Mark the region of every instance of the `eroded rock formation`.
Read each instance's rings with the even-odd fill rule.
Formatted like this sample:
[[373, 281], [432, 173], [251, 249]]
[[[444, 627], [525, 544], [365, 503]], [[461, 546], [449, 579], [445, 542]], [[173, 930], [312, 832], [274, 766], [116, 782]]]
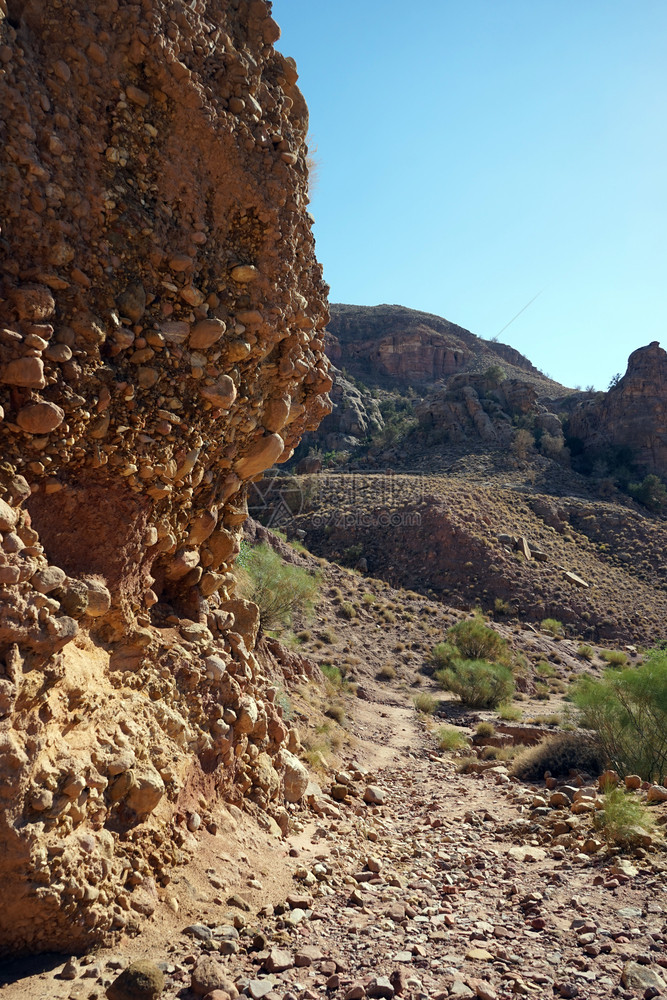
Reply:
[[117, 0], [0, 0], [0, 193], [3, 209], [0, 255], [0, 770], [1, 774], [0, 865], [6, 900], [0, 918], [0, 952], [66, 947], [73, 951], [153, 911], [163, 875], [194, 828], [188, 781], [197, 771], [210, 796], [246, 797], [284, 824], [284, 758], [298, 743], [273, 703], [265, 674], [285, 669], [266, 651], [261, 666], [255, 654], [257, 623], [255, 607], [235, 598], [232, 567], [246, 510], [244, 485], [271, 465], [289, 459], [302, 434], [328, 412], [329, 379], [323, 345], [327, 293], [315, 255], [307, 211], [307, 112], [293, 63], [274, 50], [280, 32], [265, 0], [195, 0], [191, 3]]
[[626, 374], [605, 394], [598, 394], [578, 407], [570, 417], [569, 434], [581, 441], [587, 451], [593, 454], [610, 447], [630, 449], [635, 464], [644, 471], [667, 477], [667, 353], [656, 341], [630, 354]]

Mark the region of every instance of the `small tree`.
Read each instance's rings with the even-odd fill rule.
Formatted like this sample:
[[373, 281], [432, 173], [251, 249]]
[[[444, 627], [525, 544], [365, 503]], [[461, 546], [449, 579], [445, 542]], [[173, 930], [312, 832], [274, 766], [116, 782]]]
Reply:
[[507, 659], [507, 643], [495, 630], [487, 626], [477, 618], [461, 621], [449, 629], [447, 635], [450, 643], [454, 645], [463, 659], [477, 660], [479, 659], [503, 661]]
[[482, 660], [464, 660], [458, 659], [453, 662], [450, 668], [436, 671], [436, 678], [443, 689], [451, 691], [459, 697], [462, 703], [470, 707], [481, 708], [493, 708], [511, 699], [515, 690], [514, 680], [510, 669], [503, 665]]
[[265, 632], [269, 630], [281, 631], [291, 625], [295, 615], [304, 615], [309, 612], [317, 595], [319, 584], [318, 578], [299, 567], [284, 563], [278, 553], [265, 544], [243, 550], [240, 557], [241, 571], [237, 571], [242, 595], [257, 604], [260, 614], [260, 629]]
[[534, 448], [535, 440], [533, 434], [528, 430], [524, 428], [519, 428], [514, 435], [511, 446], [514, 453], [520, 460], [525, 460]]
[[649, 474], [644, 479], [641, 484], [633, 483], [629, 484], [628, 491], [634, 499], [652, 511], [661, 511], [667, 504], [667, 489], [661, 479], [656, 474]]
[[573, 700], [581, 710], [583, 724], [594, 731], [606, 761], [622, 775], [637, 773], [646, 780], [664, 781], [667, 777], [667, 651], [657, 649], [649, 653], [644, 663], [638, 668], [630, 667], [624, 670], [608, 670], [600, 680], [585, 675], [578, 683], [573, 694]]

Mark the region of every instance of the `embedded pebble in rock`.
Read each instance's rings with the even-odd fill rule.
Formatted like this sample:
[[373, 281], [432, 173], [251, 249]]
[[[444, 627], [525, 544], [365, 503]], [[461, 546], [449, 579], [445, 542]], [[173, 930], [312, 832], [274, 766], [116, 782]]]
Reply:
[[31, 434], [38, 435], [47, 434], [59, 427], [65, 416], [65, 411], [54, 403], [40, 402], [22, 408], [17, 414], [16, 421], [21, 428]]

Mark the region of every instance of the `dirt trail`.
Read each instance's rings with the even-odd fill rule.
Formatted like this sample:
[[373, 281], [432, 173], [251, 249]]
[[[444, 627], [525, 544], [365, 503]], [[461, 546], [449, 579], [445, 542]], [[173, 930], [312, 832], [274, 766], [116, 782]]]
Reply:
[[[50, 972], [17, 979], [2, 990], [3, 998], [100, 1000], [121, 966], [141, 956], [162, 964], [167, 982], [162, 996], [190, 1000], [192, 972], [211, 986], [233, 986], [253, 1000], [315, 1000], [324, 995], [340, 1000], [401, 996], [413, 998], [543, 996], [590, 998], [658, 996], [666, 973], [667, 878], [648, 863], [637, 861], [634, 872], [611, 879], [612, 857], [603, 861], [546, 844], [540, 823], [523, 802], [535, 794], [507, 780], [502, 767], [480, 774], [458, 775], [453, 759], [441, 753], [412, 708], [359, 701], [353, 722], [354, 752], [334, 780], [349, 789], [344, 801], [326, 794], [333, 787], [323, 783], [317, 818], [285, 844], [263, 838], [240, 818], [235, 832], [241, 846], [235, 858], [213, 843], [200, 844], [207, 863], [191, 880], [180, 880], [180, 896], [189, 887], [190, 899], [177, 916], [161, 906], [151, 931], [75, 963], [71, 980], [61, 979], [62, 959]], [[224, 872], [225, 890], [211, 897], [211, 862]], [[228, 904], [235, 891], [252, 902], [249, 912]], [[383, 802], [370, 806], [362, 801], [369, 784]], [[263, 882], [261, 892], [248, 885], [253, 879]]]

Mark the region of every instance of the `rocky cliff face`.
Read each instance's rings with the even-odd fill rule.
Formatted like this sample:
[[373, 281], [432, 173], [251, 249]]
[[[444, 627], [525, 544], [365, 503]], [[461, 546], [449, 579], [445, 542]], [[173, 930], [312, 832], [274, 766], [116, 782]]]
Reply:
[[293, 64], [273, 48], [280, 34], [265, 0], [196, 0], [192, 3], [112, 0], [0, 0], [0, 179], [3, 213], [0, 252], [0, 686], [1, 874], [7, 897], [0, 920], [0, 951], [65, 947], [74, 950], [151, 912], [161, 879], [188, 835], [188, 788], [193, 774], [206, 775], [208, 796], [245, 794], [283, 821], [289, 734], [261, 679], [280, 664], [256, 657], [257, 621], [253, 606], [234, 599], [232, 567], [245, 510], [245, 484], [271, 465], [289, 459], [302, 433], [328, 413], [330, 380], [323, 348], [327, 290], [314, 254], [307, 206], [307, 112]]
[[562, 389], [544, 376], [520, 353], [507, 345], [481, 339], [470, 332], [440, 317], [395, 305], [368, 307], [336, 304], [331, 306], [331, 320], [327, 329], [326, 350], [332, 361], [369, 386], [378, 385], [388, 388], [400, 386], [426, 387], [461, 372], [482, 370], [494, 364], [503, 364], [510, 376], [528, 377], [537, 384], [543, 394]]
[[603, 396], [599, 394], [576, 409], [570, 417], [569, 434], [581, 440], [586, 450], [593, 453], [610, 446], [629, 448], [638, 467], [647, 472], [655, 473], [663, 477], [667, 477], [667, 353], [656, 341], [631, 353], [627, 369], [623, 378]]

